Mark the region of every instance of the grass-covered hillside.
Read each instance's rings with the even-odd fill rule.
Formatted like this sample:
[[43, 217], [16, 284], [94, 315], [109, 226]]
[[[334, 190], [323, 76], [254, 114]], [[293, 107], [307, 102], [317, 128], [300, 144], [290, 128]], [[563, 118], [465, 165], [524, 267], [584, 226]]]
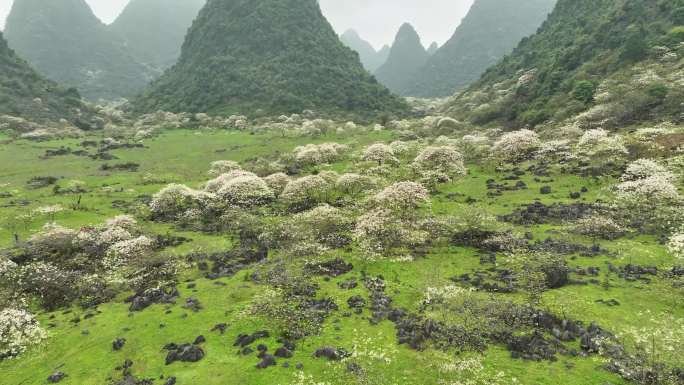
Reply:
[[86, 0], [14, 0], [4, 30], [6, 39], [14, 50], [42, 75], [66, 87], [77, 88], [82, 96], [92, 101], [96, 101], [100, 99], [113, 100], [124, 97], [132, 97], [141, 91], [155, 74], [154, 70], [136, 60], [128, 49], [124, 40], [108, 29], [94, 14]]
[[614, 127], [648, 121], [680, 120], [682, 93], [682, 62], [684, 37], [682, 16], [684, 4], [679, 0], [622, 0], [588, 1], [560, 0], [549, 18], [535, 35], [523, 40], [513, 53], [491, 68], [465, 92], [455, 97], [451, 105], [451, 113], [479, 124], [496, 123], [517, 127], [542, 124], [551, 121], [558, 123], [581, 113], [579, 123], [594, 126], [607, 124]]
[[286, 122], [244, 121], [227, 129], [209, 118], [156, 114], [129, 125], [135, 130], [116, 130], [76, 138], [36, 142], [6, 139], [0, 150], [0, 244], [2, 248], [0, 263], [0, 369], [3, 384], [240, 384], [630, 384], [681, 384], [683, 329], [681, 243], [681, 155], [671, 143], [684, 132], [680, 126], [646, 128], [615, 134], [600, 130], [547, 136], [524, 130], [504, 135], [437, 117], [388, 123], [387, 127], [289, 117]]
[[452, 36], [443, 46], [438, 49], [422, 68], [405, 81], [406, 85], [403, 94], [421, 97], [446, 97], [464, 89], [479, 78], [483, 72], [513, 50], [521, 39], [534, 33], [541, 25], [555, 5], [556, 0], [476, 0]]
[[87, 109], [80, 99], [78, 92], [73, 89], [65, 89], [60, 87], [55, 83], [44, 78], [31, 68], [27, 62], [18, 57], [9, 46], [0, 31], [0, 115], [12, 116], [16, 120], [24, 120], [28, 119], [35, 122], [56, 121], [62, 119], [69, 120], [72, 124], [87, 125], [88, 116]]

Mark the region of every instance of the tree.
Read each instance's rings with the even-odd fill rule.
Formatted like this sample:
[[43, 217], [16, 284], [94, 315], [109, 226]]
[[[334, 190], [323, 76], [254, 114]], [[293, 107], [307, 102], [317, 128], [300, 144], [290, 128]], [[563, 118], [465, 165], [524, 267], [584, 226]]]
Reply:
[[576, 83], [573, 92], [573, 98], [586, 104], [594, 103], [594, 98], [596, 87], [594, 83], [590, 81], [584, 80]]

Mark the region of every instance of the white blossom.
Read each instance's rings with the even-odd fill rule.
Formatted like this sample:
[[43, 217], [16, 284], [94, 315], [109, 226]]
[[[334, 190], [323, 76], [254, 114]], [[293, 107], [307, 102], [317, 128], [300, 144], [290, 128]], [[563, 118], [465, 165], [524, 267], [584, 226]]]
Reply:
[[378, 207], [385, 209], [399, 212], [403, 211], [416, 209], [422, 205], [429, 205], [430, 201], [429, 193], [425, 187], [420, 184], [413, 182], [399, 182], [385, 188], [372, 197], [372, 202]]
[[676, 257], [680, 259], [684, 259], [684, 232], [680, 232], [671, 236], [668, 242], [667, 247], [669, 252]]
[[263, 178], [267, 185], [273, 191], [275, 195], [280, 195], [283, 191], [291, 179], [287, 174], [280, 172], [282, 173], [277, 173], [269, 175]]
[[17, 357], [23, 353], [30, 347], [39, 343], [44, 340], [47, 336], [46, 332], [41, 328], [38, 322], [32, 314], [22, 309], [10, 308], [0, 309], [0, 359]]
[[218, 197], [224, 202], [230, 205], [243, 207], [247, 207], [261, 205], [267, 203], [275, 198], [275, 195], [263, 179], [254, 175], [247, 175], [230, 179], [223, 185], [217, 193]]
[[539, 137], [534, 131], [525, 129], [504, 134], [493, 146], [492, 150], [496, 157], [506, 160], [513, 161], [523, 160], [537, 150], [541, 144]]
[[650, 177], [657, 176], [661, 177], [667, 180], [673, 181], [677, 178], [664, 166], [651, 159], [639, 159], [629, 164], [621, 179], [623, 181], [633, 181], [641, 179], [645, 179]]
[[381, 143], [377, 143], [367, 147], [363, 152], [362, 158], [364, 161], [375, 162], [379, 165], [386, 164], [394, 164], [398, 163], [398, 159], [395, 156], [393, 151], [391, 147], [385, 144]]
[[237, 170], [241, 170], [241, 166], [237, 162], [228, 160], [220, 160], [211, 163], [210, 167], [209, 174], [213, 176], [217, 176], [231, 172]]
[[420, 172], [426, 171], [439, 173], [445, 175], [449, 179], [465, 175], [467, 172], [463, 162], [463, 156], [453, 148], [444, 146], [442, 147], [428, 147], [421, 151], [415, 159], [413, 163], [414, 168]]

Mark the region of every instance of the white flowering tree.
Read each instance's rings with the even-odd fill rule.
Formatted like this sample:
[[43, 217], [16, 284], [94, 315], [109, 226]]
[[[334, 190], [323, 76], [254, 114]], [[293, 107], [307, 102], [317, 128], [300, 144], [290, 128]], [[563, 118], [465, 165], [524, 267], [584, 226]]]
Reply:
[[653, 177], [659, 177], [667, 180], [674, 181], [676, 178], [674, 174], [669, 171], [666, 167], [651, 159], [639, 159], [629, 164], [621, 178], [621, 180], [625, 182], [641, 180]]
[[214, 194], [207, 192], [200, 191], [192, 189], [184, 185], [176, 184], [171, 184], [154, 194], [149, 205], [150, 210], [154, 218], [166, 220], [177, 218], [181, 214], [193, 208], [201, 207], [214, 198]]
[[418, 183], [405, 181], [392, 184], [376, 194], [370, 199], [373, 207], [389, 210], [400, 215], [405, 215], [409, 216], [422, 206], [430, 204], [429, 192], [425, 187]]
[[378, 166], [386, 164], [398, 164], [399, 162], [395, 156], [394, 152], [390, 146], [382, 143], [376, 143], [365, 148], [362, 155], [362, 160], [370, 162], [376, 162]]
[[492, 148], [492, 153], [494, 157], [503, 161], [516, 162], [525, 160], [532, 156], [535, 151], [540, 147], [541, 143], [538, 134], [533, 131], [526, 129], [507, 133], [501, 136], [494, 144]]
[[228, 160], [220, 160], [211, 163], [210, 167], [209, 174], [213, 176], [217, 176], [231, 172], [231, 171], [240, 170], [241, 166], [237, 162]]
[[429, 234], [423, 227], [425, 217], [420, 209], [429, 206], [430, 202], [428, 190], [420, 184], [413, 182], [398, 182], [384, 189], [370, 199], [370, 210], [357, 219], [353, 234], [354, 238], [361, 249], [370, 257], [385, 256], [391, 254], [396, 250], [410, 251], [417, 246], [425, 243], [429, 238]]
[[674, 256], [679, 259], [684, 259], [684, 232], [678, 232], [670, 237], [667, 246], [669, 252]]
[[422, 176], [422, 180], [426, 185], [434, 187], [436, 183], [453, 181], [454, 178], [460, 177], [466, 175], [467, 171], [463, 161], [463, 156], [452, 147], [442, 146], [438, 147], [432, 146], [422, 150], [415, 159], [412, 165], [417, 174]]
[[230, 179], [217, 191], [217, 196], [220, 201], [230, 206], [243, 207], [251, 207], [263, 205], [268, 203], [274, 199], [275, 195], [266, 182], [260, 177], [253, 175], [247, 175]]
[[336, 186], [337, 190], [345, 194], [348, 194], [352, 196], [357, 196], [364, 192], [374, 188], [376, 184], [375, 180], [371, 177], [354, 173], [347, 173], [342, 175], [337, 179]]
[[281, 172], [279, 173], [275, 173], [267, 176], [263, 178], [267, 185], [273, 191], [276, 196], [279, 196], [283, 191], [287, 185], [292, 179], [286, 174]]
[[624, 139], [619, 135], [611, 135], [606, 131], [602, 129], [594, 129], [592, 130], [587, 130], [581, 137], [576, 147], [576, 155], [594, 167], [598, 173], [604, 173], [611, 170], [602, 170], [610, 165], [617, 166], [624, 164], [625, 157], [629, 153], [624, 143]]
[[322, 177], [317, 175], [310, 175], [293, 180], [288, 183], [279, 198], [293, 210], [300, 210], [312, 207], [319, 203], [322, 203], [326, 201], [330, 192], [332, 185]]
[[615, 194], [616, 214], [620, 215], [627, 224], [649, 232], [658, 233], [670, 232], [673, 228], [677, 228], [684, 222], [684, 210], [682, 206], [682, 197], [669, 174], [657, 174], [639, 179], [633, 179], [638, 171], [633, 170], [622, 177], [624, 181], [615, 187]]
[[0, 309], [0, 360], [17, 357], [23, 353], [29, 348], [40, 343], [47, 337], [47, 333], [40, 327], [39, 323], [33, 315], [25, 310], [13, 308]]
[[349, 233], [353, 226], [354, 221], [349, 212], [324, 204], [307, 211], [297, 214], [279, 224], [271, 231], [267, 233], [264, 237], [272, 247], [284, 250], [290, 255], [297, 256], [316, 256], [328, 250], [341, 247], [349, 243], [350, 239]]

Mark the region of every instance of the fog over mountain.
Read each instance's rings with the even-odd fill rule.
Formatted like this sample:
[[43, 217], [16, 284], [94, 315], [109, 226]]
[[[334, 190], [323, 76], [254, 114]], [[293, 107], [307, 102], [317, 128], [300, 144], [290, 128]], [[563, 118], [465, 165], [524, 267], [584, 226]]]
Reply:
[[[422, 38], [427, 42], [437, 41], [441, 45], [452, 35], [459, 22], [466, 14], [474, 0], [371, 0], [320, 0], [322, 10], [337, 32], [341, 34], [351, 28], [355, 30], [379, 50], [384, 44], [389, 44], [393, 41], [395, 33], [404, 22], [410, 22], [417, 30]], [[93, 11], [104, 23], [109, 24], [117, 17], [129, 0], [87, 0]], [[13, 0], [0, 0], [0, 29], [4, 29], [5, 19], [10, 9]], [[383, 20], [382, 24], [377, 22]]]

